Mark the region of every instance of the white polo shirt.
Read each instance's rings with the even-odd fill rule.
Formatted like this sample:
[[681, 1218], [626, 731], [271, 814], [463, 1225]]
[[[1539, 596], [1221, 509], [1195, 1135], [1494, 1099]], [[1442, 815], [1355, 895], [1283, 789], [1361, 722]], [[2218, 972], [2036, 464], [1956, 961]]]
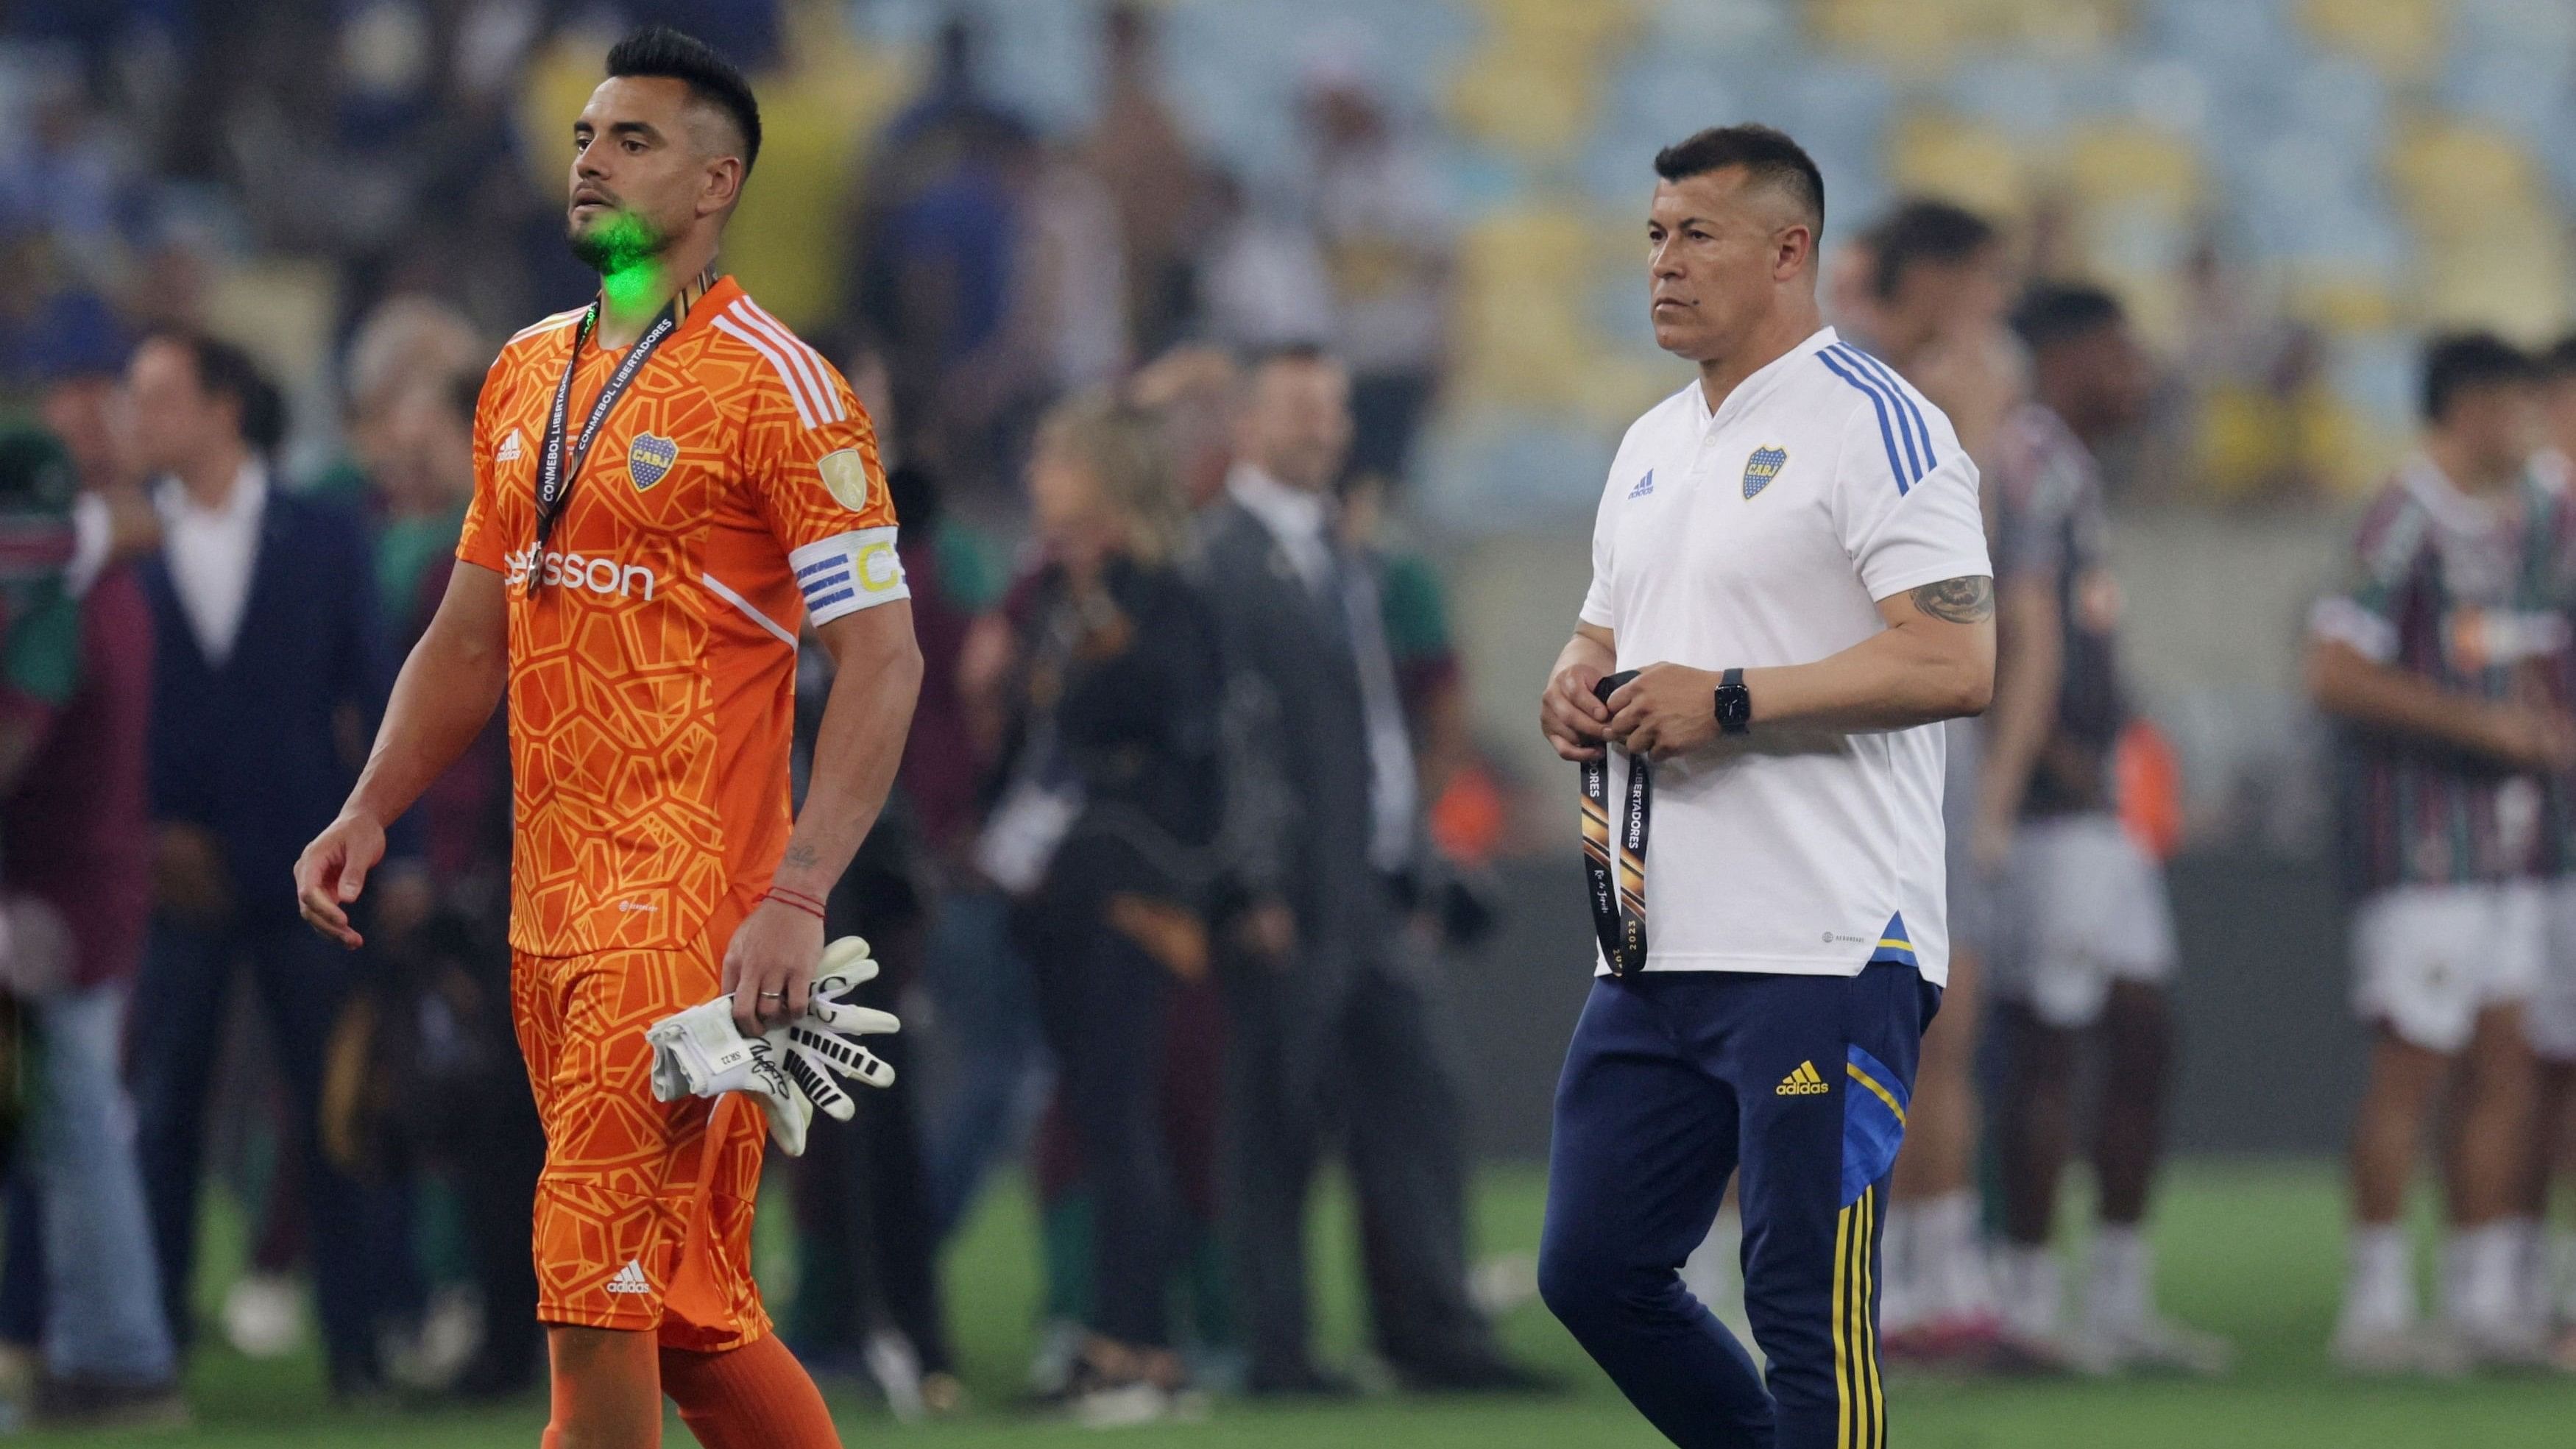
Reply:
[[[1697, 379], [1634, 423], [1615, 456], [1596, 519], [1593, 578], [1580, 618], [1615, 632], [1619, 670], [1666, 661], [1708, 670], [1806, 664], [1855, 645], [1885, 628], [1874, 601], [1947, 579], [1991, 574], [1974, 469], [1945, 416], [1886, 367], [1825, 329], [1744, 380], [1711, 416]], [[1765, 728], [1757, 693], [1753, 731], [1656, 764], [1644, 894], [1650, 952], [1646, 969], [1854, 975], [1874, 959], [1906, 962], [1943, 984], [1948, 960], [1942, 807], [1944, 744], [1940, 726], [1855, 734]], [[1613, 765], [1612, 798], [1624, 787], [1624, 760]]]

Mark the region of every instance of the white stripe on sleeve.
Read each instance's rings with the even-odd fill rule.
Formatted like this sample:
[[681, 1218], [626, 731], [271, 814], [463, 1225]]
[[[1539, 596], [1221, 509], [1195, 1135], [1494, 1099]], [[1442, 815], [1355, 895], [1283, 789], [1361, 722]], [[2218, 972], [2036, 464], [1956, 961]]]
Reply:
[[810, 430], [817, 425], [817, 419], [804, 391], [787, 363], [771, 344], [749, 331], [729, 314], [718, 314], [711, 320], [714, 326], [746, 343], [768, 360], [780, 378], [804, 426]]

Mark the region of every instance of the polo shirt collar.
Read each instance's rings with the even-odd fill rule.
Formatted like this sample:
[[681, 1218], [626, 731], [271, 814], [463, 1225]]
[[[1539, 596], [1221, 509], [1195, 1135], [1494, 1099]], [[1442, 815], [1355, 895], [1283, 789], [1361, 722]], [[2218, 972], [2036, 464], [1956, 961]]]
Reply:
[[1840, 340], [1833, 326], [1825, 326], [1742, 380], [1713, 412], [1708, 407], [1705, 390], [1695, 379], [1690, 389], [1695, 406], [1691, 414], [1703, 438], [1715, 428], [1728, 425], [1762, 402], [1776, 388], [1794, 364]]

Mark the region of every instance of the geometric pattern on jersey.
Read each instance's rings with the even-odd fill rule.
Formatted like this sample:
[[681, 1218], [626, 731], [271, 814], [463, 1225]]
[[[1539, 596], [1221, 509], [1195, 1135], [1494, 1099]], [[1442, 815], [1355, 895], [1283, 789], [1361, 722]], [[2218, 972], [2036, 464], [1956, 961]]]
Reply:
[[751, 1227], [765, 1135], [761, 1113], [738, 1105], [714, 1154], [715, 1178], [703, 1198], [706, 1221], [696, 1237], [719, 1312], [665, 1298], [690, 1243], [712, 1102], [699, 1098], [659, 1103], [650, 1092], [651, 1049], [644, 1032], [654, 1020], [713, 998], [719, 989], [720, 940], [676, 950], [625, 950], [582, 956], [539, 956], [513, 951], [513, 1015], [549, 1144], [531, 1229], [544, 1323], [656, 1331], [663, 1345], [709, 1352], [741, 1346], [767, 1332], [770, 1324], [751, 1273]]
[[[521, 951], [566, 957], [619, 948], [677, 949], [695, 940], [727, 891], [772, 874], [789, 832], [788, 768], [797, 636], [803, 624], [906, 597], [872, 424], [837, 369], [765, 313], [728, 276], [699, 296], [604, 423], [541, 554], [535, 549], [534, 485], [548, 413], [577, 332], [578, 311], [543, 320], [510, 340], [488, 374], [475, 417], [476, 486], [457, 556], [502, 573], [508, 583], [509, 716], [515, 811], [510, 944]], [[568, 410], [568, 431], [578, 427], [620, 359], [591, 344], [582, 351]], [[507, 459], [497, 442], [514, 435], [530, 440]]]

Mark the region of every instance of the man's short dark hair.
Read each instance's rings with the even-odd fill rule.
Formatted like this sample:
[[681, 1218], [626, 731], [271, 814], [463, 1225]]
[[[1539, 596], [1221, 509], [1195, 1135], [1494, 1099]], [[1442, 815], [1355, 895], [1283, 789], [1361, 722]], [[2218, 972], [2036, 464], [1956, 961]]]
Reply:
[[2125, 310], [2114, 294], [2092, 283], [2039, 283], [2027, 292], [2012, 313], [2011, 324], [2026, 346], [2035, 352], [2124, 322]]
[[1935, 199], [1920, 198], [1907, 201], [1873, 227], [1865, 239], [1874, 252], [1872, 291], [1882, 301], [1894, 298], [1908, 268], [1919, 263], [1954, 264], [1966, 262], [1996, 243], [1999, 233], [1991, 222], [1959, 205]]
[[711, 46], [668, 25], [654, 24], [630, 33], [609, 50], [605, 70], [610, 78], [670, 78], [685, 83], [696, 100], [724, 111], [741, 135], [744, 146], [743, 160], [746, 177], [756, 162], [763, 137], [755, 93], [741, 71]]
[[2538, 370], [2544, 381], [2556, 382], [2576, 375], [2576, 333], [2559, 338], [2537, 357]]
[[205, 333], [181, 329], [166, 329], [154, 333], [146, 340], [164, 342], [188, 352], [200, 392], [232, 401], [236, 410], [238, 432], [254, 453], [271, 454], [285, 441], [286, 411], [283, 395], [247, 351], [236, 345]]
[[2474, 331], [2437, 336], [2425, 345], [2421, 401], [2424, 419], [2437, 425], [2446, 420], [2456, 399], [2464, 392], [2538, 380], [2539, 366], [2530, 355], [2490, 331]]
[[1745, 167], [1750, 180], [1781, 186], [1809, 215], [1814, 228], [1821, 234], [1824, 218], [1825, 195], [1821, 172], [1809, 154], [1792, 138], [1776, 128], [1756, 123], [1708, 128], [1657, 152], [1653, 168], [1664, 181], [1675, 182], [1734, 166]]

